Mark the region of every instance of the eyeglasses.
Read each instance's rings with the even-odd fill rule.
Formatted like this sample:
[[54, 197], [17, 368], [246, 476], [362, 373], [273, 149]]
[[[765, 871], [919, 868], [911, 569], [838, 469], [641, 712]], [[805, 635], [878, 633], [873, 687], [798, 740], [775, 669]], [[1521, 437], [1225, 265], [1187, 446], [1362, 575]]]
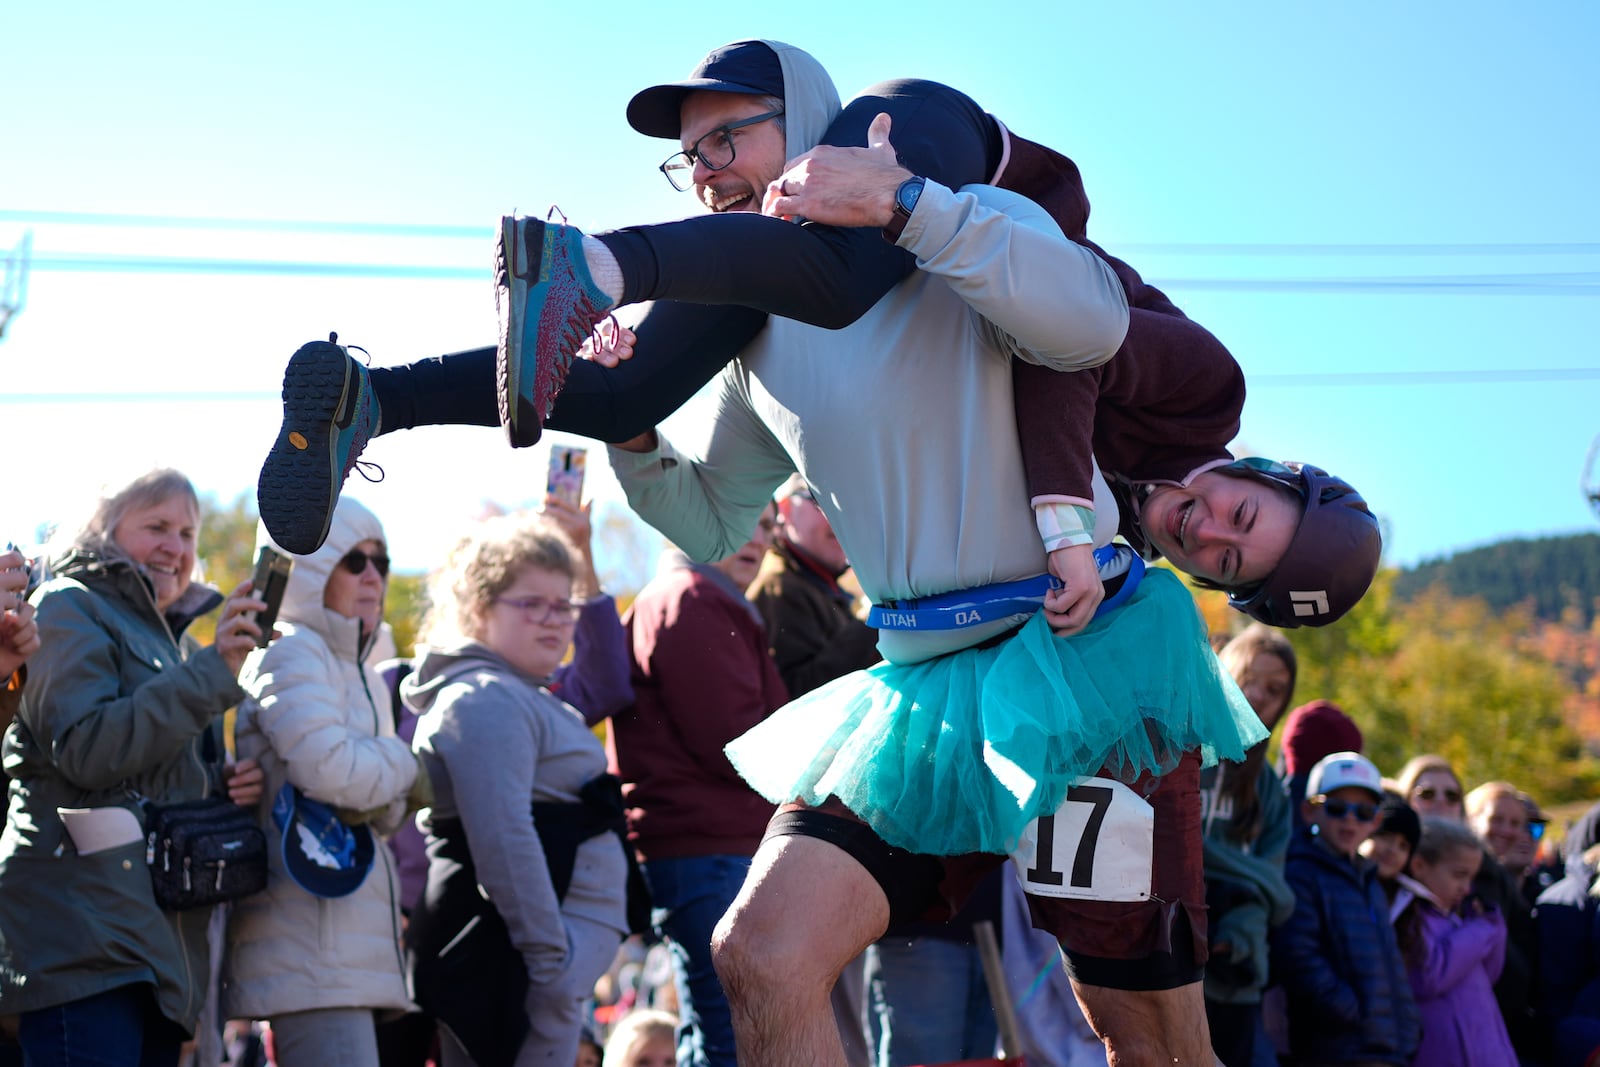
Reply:
[[1370, 821], [1376, 817], [1378, 810], [1377, 804], [1361, 802], [1350, 802], [1342, 799], [1319, 797], [1312, 800], [1313, 806], [1320, 806], [1332, 819], [1343, 819], [1352, 815], [1360, 822]]
[[1442, 796], [1447, 803], [1458, 804], [1462, 801], [1462, 794], [1460, 790], [1454, 789], [1445, 789], [1441, 790], [1433, 787], [1424, 787], [1414, 791], [1415, 798], [1425, 801], [1433, 801]]
[[387, 578], [390, 568], [390, 558], [384, 553], [369, 554], [358, 549], [353, 549], [339, 560], [339, 565], [352, 575], [362, 575], [369, 562], [374, 566], [380, 577]]
[[571, 600], [557, 600], [540, 597], [516, 598], [495, 597], [493, 602], [509, 607], [518, 612], [528, 621], [538, 623], [555, 622], [559, 624], [571, 622], [577, 614], [578, 606]]
[[732, 131], [783, 116], [784, 111], [779, 109], [717, 127], [701, 137], [688, 150], [675, 153], [658, 167], [677, 191], [686, 191], [693, 185], [693, 171], [697, 161], [704, 164], [710, 171], [719, 171], [731, 165], [735, 159], [735, 143], [731, 135]]

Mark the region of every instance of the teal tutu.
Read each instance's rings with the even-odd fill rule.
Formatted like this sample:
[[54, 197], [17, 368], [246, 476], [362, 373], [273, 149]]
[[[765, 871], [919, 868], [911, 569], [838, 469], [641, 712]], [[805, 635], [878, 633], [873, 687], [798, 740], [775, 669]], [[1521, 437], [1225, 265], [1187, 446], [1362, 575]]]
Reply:
[[813, 807], [834, 795], [892, 846], [923, 854], [1010, 853], [1029, 821], [1058, 810], [1071, 783], [1085, 776], [1108, 775], [1130, 782], [1144, 773], [1166, 773], [1186, 752], [1199, 748], [1206, 764], [1239, 759], [1267, 733], [1212, 651], [1194, 600], [1173, 574], [1152, 568], [1130, 601], [1070, 638], [1055, 637], [1042, 611], [1002, 643], [907, 665], [883, 664], [844, 676], [790, 703], [725, 748], [731, 762], [751, 787], [775, 804], [797, 800]]

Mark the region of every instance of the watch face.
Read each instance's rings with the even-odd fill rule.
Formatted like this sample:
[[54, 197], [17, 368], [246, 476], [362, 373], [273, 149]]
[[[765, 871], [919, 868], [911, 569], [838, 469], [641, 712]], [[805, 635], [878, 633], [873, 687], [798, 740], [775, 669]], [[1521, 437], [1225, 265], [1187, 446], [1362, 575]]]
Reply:
[[911, 179], [901, 184], [896, 193], [896, 202], [898, 207], [909, 215], [914, 211], [924, 187], [923, 180]]

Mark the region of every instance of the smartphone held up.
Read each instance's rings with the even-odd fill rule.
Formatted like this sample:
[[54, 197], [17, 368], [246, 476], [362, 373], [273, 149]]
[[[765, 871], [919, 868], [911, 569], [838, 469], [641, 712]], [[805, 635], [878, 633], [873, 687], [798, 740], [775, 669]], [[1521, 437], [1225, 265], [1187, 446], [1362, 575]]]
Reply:
[[257, 647], [265, 647], [271, 639], [276, 618], [279, 611], [293, 564], [293, 558], [269, 546], [262, 546], [259, 552], [252, 584], [252, 595], [266, 602], [267, 606], [254, 617], [262, 632], [257, 638]]
[[550, 462], [547, 483], [547, 495], [555, 497], [574, 508], [581, 507], [581, 502], [586, 460], [586, 449], [579, 447], [551, 445]]

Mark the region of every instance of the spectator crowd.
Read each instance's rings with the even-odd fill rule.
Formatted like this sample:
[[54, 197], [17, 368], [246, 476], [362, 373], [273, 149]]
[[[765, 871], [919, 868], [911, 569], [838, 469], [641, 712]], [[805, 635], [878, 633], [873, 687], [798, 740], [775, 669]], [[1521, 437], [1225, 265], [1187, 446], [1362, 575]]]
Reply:
[[[625, 612], [600, 588], [587, 512], [553, 495], [539, 512], [477, 523], [433, 577], [418, 656], [396, 660], [384, 617], [389, 541], [380, 520], [353, 498], [339, 502], [325, 546], [294, 562], [271, 633], [260, 633], [258, 592], [243, 584], [225, 597], [197, 579], [198, 499], [181, 473], [160, 469], [106, 494], [84, 526], [59, 542], [44, 574], [15, 550], [0, 557], [8, 823], [0, 850], [2, 1063], [60, 1041], [142, 1045], [194, 1065], [735, 1064], [729, 1005], [710, 957], [717, 924], [739, 892], [772, 809], [729, 765], [723, 746], [797, 695], [876, 661], [873, 636], [842, 579], [849, 566], [804, 481], [791, 478], [740, 550], [713, 566], [671, 552]], [[1585, 1065], [1600, 1052], [1600, 804], [1568, 828], [1558, 848], [1538, 801], [1511, 782], [1467, 786], [1445, 758], [1423, 753], [1387, 776], [1364, 755], [1356, 721], [1327, 699], [1295, 703], [1296, 653], [1281, 633], [1255, 623], [1221, 647], [1218, 659], [1280, 746], [1204, 770], [1200, 790], [1209, 949], [1203, 992], [1214, 1051], [1225, 1066], [1326, 1063]], [[998, 870], [953, 922], [896, 926], [839, 977], [833, 1009], [851, 1063], [883, 1067], [987, 1058], [997, 1053], [1000, 1015], [1015, 1015], [1032, 1062], [1103, 1063], [1103, 1049], [1082, 1023], [1049, 1033], [1025, 1025], [1042, 977], [1019, 954], [1032, 933], [1002, 905], [1015, 880]], [[142, 821], [150, 809], [213, 797], [252, 813], [271, 847], [264, 887], [212, 906], [165, 910], [151, 898]], [[977, 927], [1000, 930], [1006, 968], [984, 975]], [[196, 616], [221, 608], [214, 644], [201, 648], [184, 631]]]

